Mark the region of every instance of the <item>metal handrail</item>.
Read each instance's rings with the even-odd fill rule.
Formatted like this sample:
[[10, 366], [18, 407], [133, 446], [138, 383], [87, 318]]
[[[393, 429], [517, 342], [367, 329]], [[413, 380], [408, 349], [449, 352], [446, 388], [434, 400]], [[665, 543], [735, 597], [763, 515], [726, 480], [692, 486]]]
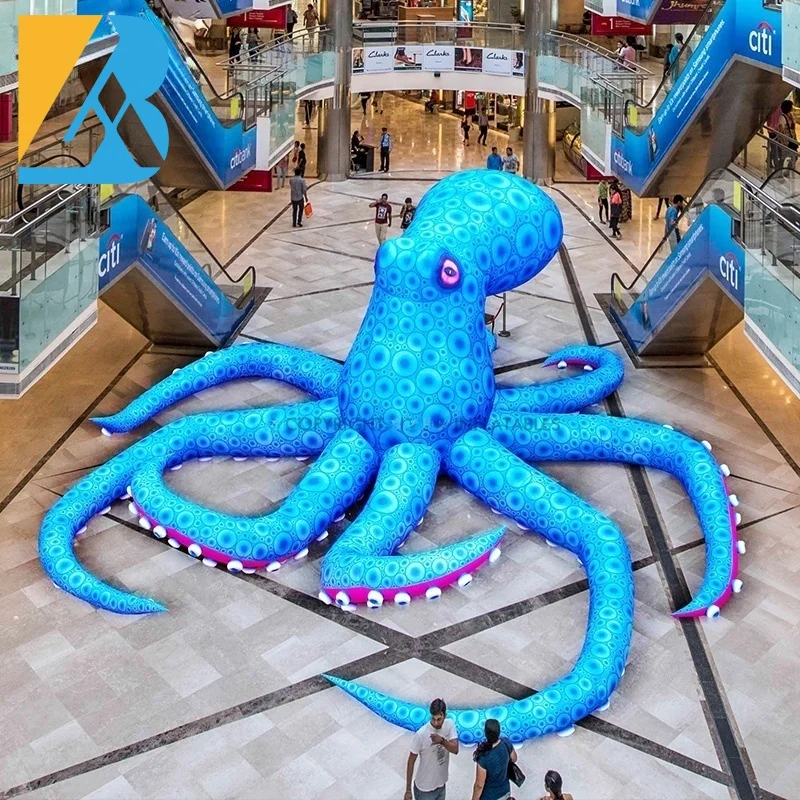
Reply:
[[[700, 18], [686, 38], [683, 45], [679, 50], [676, 59], [679, 63], [686, 50], [691, 47], [693, 54], [699, 42], [704, 37], [696, 38], [698, 33], [701, 28], [710, 26], [725, 3], [725, 0], [707, 0], [702, 12]], [[627, 121], [630, 117], [629, 112], [630, 106], [634, 106], [641, 111], [652, 107], [659, 96], [664, 90], [670, 76], [671, 68], [666, 72], [651, 96], [650, 100], [645, 103], [640, 103], [630, 100], [626, 101], [622, 123], [622, 128], [614, 131], [618, 135], [623, 136]]]
[[549, 35], [556, 38], [562, 39], [581, 48], [589, 50], [613, 61], [620, 67], [621, 73], [627, 71], [646, 78], [654, 75], [651, 71], [637, 63], [630, 63], [626, 61], [620, 61], [618, 54], [590, 40], [585, 39], [580, 36], [551, 28]]
[[[7, 219], [0, 220], [0, 224], [4, 229], [20, 220], [23, 222], [23, 226], [12, 231], [0, 230], [0, 236], [7, 237], [21, 234], [38, 221], [46, 219], [51, 213], [61, 208], [65, 204], [86, 190], [89, 186], [82, 184], [65, 184], [58, 187]], [[59, 200], [57, 204], [48, 208], [31, 220], [26, 220], [24, 216], [55, 198]], [[68, 191], [73, 189], [67, 197], [62, 196], [64, 191]]]

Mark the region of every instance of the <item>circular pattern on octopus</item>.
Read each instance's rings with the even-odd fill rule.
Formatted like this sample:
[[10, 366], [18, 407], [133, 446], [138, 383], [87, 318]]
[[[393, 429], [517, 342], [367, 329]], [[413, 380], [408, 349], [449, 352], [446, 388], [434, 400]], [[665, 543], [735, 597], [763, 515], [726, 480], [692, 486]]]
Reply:
[[[90, 519], [124, 496], [145, 530], [211, 565], [231, 570], [276, 569], [289, 558], [299, 559], [374, 484], [362, 510], [326, 551], [320, 568], [321, 600], [349, 607], [363, 602], [374, 610], [389, 602], [402, 606], [419, 597], [436, 598], [446, 591], [464, 591], [479, 569], [498, 558], [503, 527], [425, 552], [405, 555], [398, 550], [421, 522], [442, 470], [474, 495], [527, 530], [573, 552], [586, 572], [591, 600], [585, 643], [570, 674], [528, 698], [488, 709], [457, 709], [452, 712], [463, 742], [479, 741], [486, 718], [498, 718], [513, 742], [564, 730], [605, 704], [622, 676], [630, 645], [634, 603], [630, 555], [621, 532], [608, 518], [537, 469], [535, 463], [555, 460], [625, 462], [665, 470], [681, 480], [696, 509], [707, 544], [707, 570], [702, 586], [679, 615], [698, 615], [721, 607], [735, 585], [740, 544], [723, 474], [706, 447], [677, 432], [648, 422], [574, 413], [598, 403], [617, 389], [625, 376], [620, 358], [608, 349], [580, 345], [559, 349], [543, 365], [567, 370], [563, 379], [527, 386], [497, 386], [492, 363], [493, 340], [483, 325], [486, 296], [509, 291], [533, 278], [556, 255], [564, 231], [558, 209], [548, 194], [517, 176], [475, 169], [448, 177], [427, 191], [408, 230], [381, 246], [375, 258], [375, 284], [365, 316], [344, 364], [308, 351], [278, 344], [247, 344], [212, 353], [161, 381], [117, 413], [94, 419], [106, 434], [129, 432], [181, 400], [207, 388], [246, 378], [282, 380], [311, 394], [312, 400], [287, 406], [208, 412], [184, 417], [141, 439], [80, 480], [46, 514], [39, 537], [40, 562], [60, 588], [101, 608], [132, 615], [164, 610], [159, 603], [103, 582], [85, 570], [74, 554], [74, 541]], [[197, 505], [167, 487], [163, 474], [189, 460], [216, 457], [313, 459], [299, 483], [275, 511], [249, 518]], [[331, 680], [388, 721], [412, 729], [427, 720], [427, 708], [330, 676]]]

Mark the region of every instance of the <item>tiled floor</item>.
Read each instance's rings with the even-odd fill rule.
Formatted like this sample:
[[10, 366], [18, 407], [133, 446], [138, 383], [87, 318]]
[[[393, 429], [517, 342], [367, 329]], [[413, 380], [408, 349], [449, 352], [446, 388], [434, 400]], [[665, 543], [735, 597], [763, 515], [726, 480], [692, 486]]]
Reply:
[[[319, 558], [329, 543], [313, 546], [307, 560], [272, 573], [237, 577], [203, 566], [139, 531], [123, 502], [90, 526], [77, 551], [88, 568], [111, 581], [164, 601], [169, 613], [149, 618], [123, 618], [94, 610], [55, 589], [40, 571], [35, 540], [43, 513], [76, 479], [155, 425], [203, 409], [295, 402], [301, 393], [274, 382], [244, 381], [210, 390], [163, 414], [141, 434], [107, 439], [85, 420], [68, 432], [39, 463], [13, 473], [14, 492], [0, 501], [0, 797], [63, 798], [234, 798], [366, 800], [401, 797], [409, 735], [382, 722], [325, 682], [320, 673], [331, 670], [418, 701], [442, 694], [453, 704], [482, 704], [524, 695], [569, 670], [585, 631], [587, 598], [575, 560], [536, 539], [510, 530], [500, 562], [479, 572], [469, 588], [449, 588], [438, 602], [347, 614], [317, 601]], [[684, 491], [665, 475], [604, 465], [548, 465], [547, 471], [613, 518], [627, 535], [636, 569], [636, 618], [630, 663], [609, 710], [586, 720], [572, 737], [529, 742], [520, 752], [529, 780], [515, 795], [520, 800], [539, 797], [543, 772], [556, 767], [577, 800], [759, 797], [792, 800], [800, 795], [800, 699], [795, 681], [800, 654], [800, 482], [797, 410], [763, 374], [771, 374], [738, 331], [713, 352], [717, 368], [634, 370], [594, 297], [607, 290], [612, 270], [631, 270], [621, 251], [637, 266], [657, 232], [649, 205], [637, 210], [618, 251], [587, 219], [594, 211], [592, 189], [562, 183], [552, 191], [564, 217], [571, 265], [557, 260], [535, 279], [509, 295], [509, 339], [501, 339], [494, 361], [507, 385], [550, 379], [532, 362], [568, 343], [591, 341], [613, 348], [626, 362], [626, 379], [615, 401], [621, 413], [667, 422], [713, 444], [715, 453], [732, 467], [731, 489], [740, 495], [748, 551], [741, 564], [745, 590], [731, 601], [720, 620], [676, 623], [669, 615], [676, 595], [699, 586], [705, 561], [698, 526]], [[311, 189], [315, 212], [302, 231], [290, 228], [284, 196], [203, 196], [186, 213], [234, 270], [254, 263], [260, 283], [274, 288], [241, 337], [282, 341], [344, 359], [370, 296], [376, 245], [368, 203], [385, 188], [394, 202], [422, 195], [436, 173], [409, 171], [427, 165], [441, 171], [459, 166], [455, 140], [443, 161], [397, 151], [396, 164], [409, 168], [382, 180], [317, 185]], [[215, 507], [252, 514], [280, 502], [308, 467], [293, 460], [271, 464], [227, 461], [188, 465], [168, 478], [176, 489]], [[487, 529], [497, 521], [487, 508], [442, 478], [422, 526], [407, 547], [423, 549]], [[168, 355], [144, 354], [88, 409], [62, 409], [67, 416], [115, 411], [184, 361]], [[453, 761], [449, 797], [468, 797], [474, 767], [467, 751]], [[419, 137], [415, 120], [396, 135]], [[331, 530], [333, 539], [352, 521], [352, 513]], [[4, 449], [2, 468], [18, 457]], [[726, 386], [726, 375], [741, 389], [741, 396]], [[585, 303], [588, 323], [577, 312]]]

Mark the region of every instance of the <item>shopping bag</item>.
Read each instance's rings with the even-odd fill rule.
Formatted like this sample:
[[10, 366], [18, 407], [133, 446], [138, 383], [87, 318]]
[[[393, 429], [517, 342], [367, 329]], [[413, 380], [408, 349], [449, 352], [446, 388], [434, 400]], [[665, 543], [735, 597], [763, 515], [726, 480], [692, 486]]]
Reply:
[[309, 201], [305, 206], [304, 211], [306, 217], [311, 217], [313, 213], [312, 205]]

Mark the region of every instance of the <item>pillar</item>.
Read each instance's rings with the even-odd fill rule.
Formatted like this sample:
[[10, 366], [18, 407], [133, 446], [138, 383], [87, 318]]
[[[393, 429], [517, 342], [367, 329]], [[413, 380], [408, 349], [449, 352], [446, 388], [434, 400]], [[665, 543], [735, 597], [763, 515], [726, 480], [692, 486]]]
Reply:
[[329, 27], [335, 61], [334, 98], [322, 102], [319, 115], [319, 138], [320, 176], [332, 181], [342, 181], [348, 178], [350, 162], [350, 95], [352, 44], [352, 0], [322, 0], [320, 7], [321, 23]]
[[526, 68], [526, 93], [525, 102], [523, 152], [523, 173], [525, 177], [540, 185], [551, 185], [554, 179], [555, 167], [555, 141], [556, 127], [554, 102], [540, 98], [538, 92], [538, 56], [543, 52], [542, 38], [555, 23], [557, 6], [550, 0], [527, 0], [525, 8], [525, 51], [528, 56]]

